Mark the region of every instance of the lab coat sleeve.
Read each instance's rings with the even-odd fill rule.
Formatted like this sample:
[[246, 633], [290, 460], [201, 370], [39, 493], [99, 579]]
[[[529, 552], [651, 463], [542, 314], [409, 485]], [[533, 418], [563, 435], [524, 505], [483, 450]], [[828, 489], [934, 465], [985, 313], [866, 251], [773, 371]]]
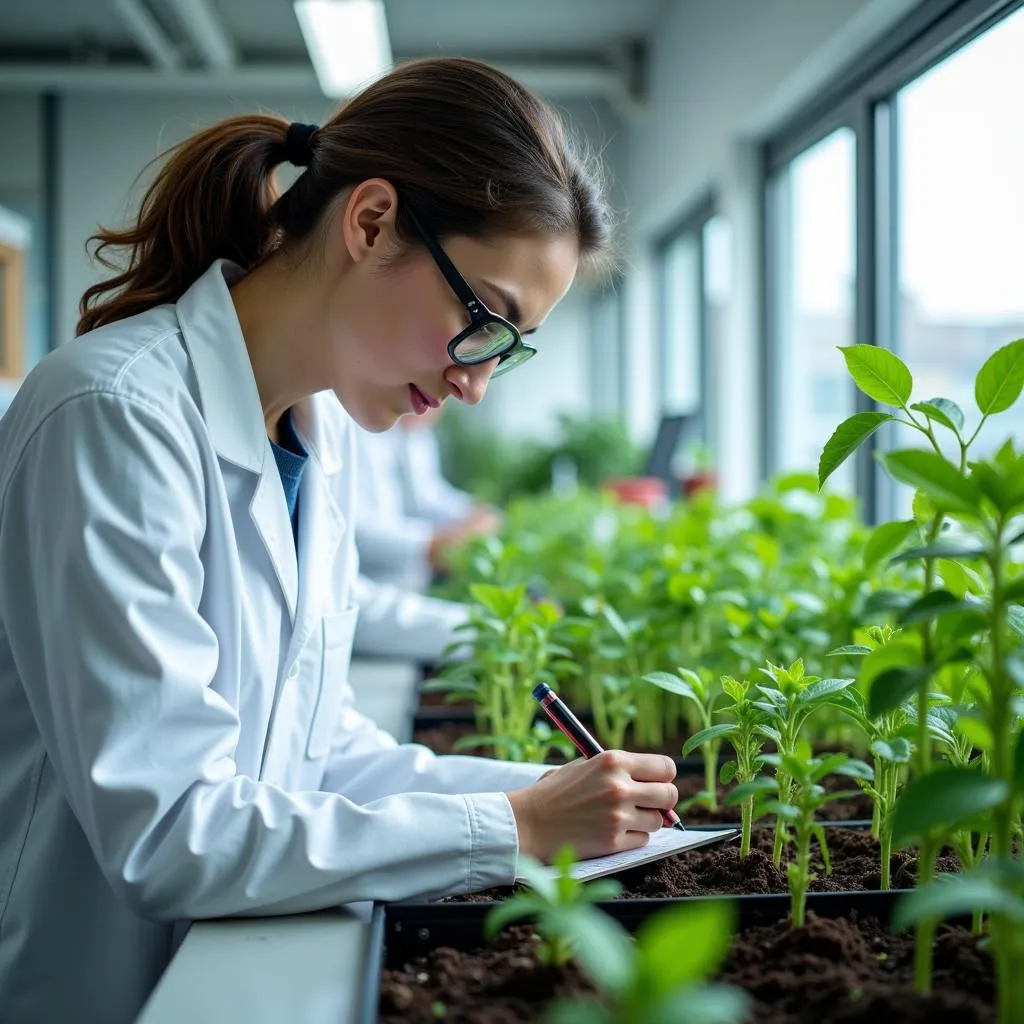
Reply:
[[465, 519], [473, 510], [476, 503], [471, 495], [453, 486], [443, 475], [437, 438], [432, 429], [410, 431], [403, 438], [405, 449], [402, 465], [409, 478], [407, 490], [413, 504], [411, 512], [435, 525], [449, 525]]
[[405, 517], [390, 519], [372, 516], [360, 509], [355, 534], [356, 546], [362, 563], [371, 575], [391, 576], [413, 572], [430, 579], [429, 550], [434, 531], [433, 524], [423, 519]]
[[437, 663], [445, 648], [461, 636], [454, 629], [468, 620], [468, 610], [464, 604], [429, 597], [371, 580], [360, 573], [353, 587], [353, 601], [359, 608], [354, 647], [355, 653], [407, 658], [426, 663]]
[[455, 755], [437, 755], [420, 744], [397, 744], [394, 738], [349, 705], [339, 721], [322, 784], [322, 789], [340, 793], [357, 802], [364, 802], [403, 792], [464, 793], [508, 792], [528, 786], [550, 769], [550, 765], [513, 763], [489, 758]]
[[199, 610], [205, 584], [201, 548], [206, 541], [205, 468], [187, 412], [160, 410], [144, 399], [94, 392], [70, 398], [41, 420], [0, 498], [0, 561], [19, 570], [0, 573], [0, 615], [47, 753], [100, 868], [114, 890], [142, 916], [169, 919], [308, 911], [354, 900], [395, 900], [469, 891], [513, 881], [518, 849], [514, 817], [505, 793], [386, 795], [359, 805], [334, 792], [290, 792], [237, 773], [234, 755], [240, 722], [233, 706], [212, 688], [220, 646], [232, 638], [215, 635]]

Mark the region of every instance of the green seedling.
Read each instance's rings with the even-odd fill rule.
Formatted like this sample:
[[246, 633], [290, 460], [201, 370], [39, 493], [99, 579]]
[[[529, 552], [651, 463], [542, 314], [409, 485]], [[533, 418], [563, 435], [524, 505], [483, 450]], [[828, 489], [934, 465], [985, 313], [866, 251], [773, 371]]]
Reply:
[[[894, 843], [917, 841], [920, 848], [919, 881], [925, 885], [932, 879], [940, 837], [981, 818], [992, 834], [991, 855], [997, 863], [1009, 863], [1019, 818], [1015, 784], [1020, 746], [1015, 704], [1024, 681], [1022, 588], [1013, 548], [1024, 538], [1024, 458], [1009, 440], [989, 457], [969, 461], [968, 453], [988, 419], [1013, 407], [1024, 389], [1024, 338], [996, 350], [977, 374], [973, 393], [981, 416], [974, 432], [967, 435], [964, 413], [956, 403], [941, 397], [911, 404], [912, 373], [896, 355], [879, 347], [862, 345], [841, 349], [857, 386], [876, 402], [895, 410], [858, 413], [841, 424], [826, 445], [818, 468], [821, 483], [882, 424], [899, 423], [918, 433], [930, 447], [888, 451], [879, 457], [890, 477], [915, 489], [914, 519], [923, 533], [924, 545], [900, 552], [894, 560], [922, 564], [923, 584], [918, 598], [898, 608], [901, 624], [917, 631], [917, 646], [906, 645], [906, 658], [873, 679], [868, 697], [873, 717], [913, 698], [916, 704], [915, 775], [898, 801], [893, 816]], [[980, 765], [934, 767], [929, 707], [934, 678], [953, 664], [971, 663], [985, 680], [976, 715], [991, 742]], [[1002, 1019], [1009, 1021], [1015, 990], [1013, 925], [1008, 915], [996, 911], [991, 924]], [[916, 921], [915, 984], [920, 992], [930, 991], [935, 920], [923, 916]]]
[[705, 786], [702, 800], [712, 811], [718, 808], [717, 792], [718, 760], [723, 736], [732, 728], [727, 725], [713, 725], [712, 718], [715, 705], [723, 692], [711, 683], [706, 672], [699, 673], [683, 668], [678, 668], [676, 673], [656, 672], [643, 676], [643, 681], [650, 683], [669, 693], [676, 694], [692, 704], [697, 711], [701, 728], [698, 734], [701, 738], [698, 743], [684, 747], [683, 756], [696, 747], [700, 747], [704, 764]]
[[733, 987], [707, 984], [727, 954], [735, 921], [733, 905], [720, 900], [689, 906], [676, 906], [658, 913], [640, 925], [634, 941], [629, 941], [620, 925], [612, 921], [620, 934], [605, 947], [601, 944], [611, 935], [607, 932], [577, 953], [577, 960], [599, 989], [599, 998], [557, 1002], [548, 1007], [545, 1017], [546, 1024], [667, 1024], [674, 1021], [689, 1024], [740, 1024], [748, 1018], [751, 1003], [747, 994]]
[[[820, 847], [825, 873], [830, 875], [831, 869], [825, 830], [815, 817], [818, 811], [827, 804], [855, 796], [858, 790], [828, 792], [819, 784], [824, 777], [831, 774], [840, 774], [856, 779], [871, 780], [873, 771], [869, 765], [840, 753], [819, 757], [812, 756], [809, 744], [802, 740], [793, 754], [764, 754], [761, 759], [777, 768], [775, 777], [763, 776], [737, 787], [727, 796], [727, 803], [738, 803], [753, 796], [755, 800], [754, 817], [771, 814], [788, 824], [792, 830], [791, 840], [795, 847], [794, 859], [787, 865], [787, 876], [791, 897], [791, 918], [794, 927], [802, 927], [805, 919], [806, 894], [813, 876], [810, 855], [811, 838], [816, 838]], [[782, 799], [782, 779], [788, 780], [789, 785], [786, 800]]]
[[[854, 683], [853, 679], [823, 679], [805, 674], [803, 661], [799, 659], [787, 668], [770, 663], [762, 672], [771, 680], [771, 684], [759, 683], [755, 685], [763, 699], [754, 702], [754, 706], [764, 713], [766, 722], [756, 726], [754, 731], [775, 744], [777, 752], [782, 755], [796, 756], [798, 743], [807, 720], [814, 712], [824, 707], [838, 705], [839, 695]], [[776, 776], [779, 784], [778, 798], [780, 805], [788, 805], [790, 798], [790, 782], [784, 763], [776, 765]], [[780, 865], [783, 846], [786, 840], [786, 822], [782, 816], [777, 820], [773, 859], [776, 868]]]
[[[424, 690], [444, 690], [453, 696], [470, 697], [476, 702], [477, 739], [489, 736], [498, 757], [508, 759], [513, 751], [536, 750], [539, 742], [533, 726], [538, 709], [531, 692], [538, 681], [557, 685], [558, 673], [577, 669], [567, 658], [572, 652], [554, 642], [553, 630], [562, 613], [549, 601], [534, 602], [529, 596], [525, 585], [509, 588], [481, 584], [470, 587], [474, 603], [470, 607], [468, 623], [458, 629], [470, 634], [470, 639], [452, 645], [447, 653], [469, 648], [469, 657], [445, 665], [440, 678], [427, 684]], [[495, 742], [494, 737], [504, 737], [504, 741]]]
[[[690, 737], [683, 746], [683, 756], [709, 741], [721, 743], [728, 739], [736, 756], [722, 765], [719, 778], [723, 785], [735, 782], [742, 785], [753, 781], [758, 775], [762, 766], [761, 752], [763, 739], [758, 727], [764, 723], [765, 716], [752, 698], [752, 685], [746, 680], [741, 681], [725, 675], [721, 681], [724, 700], [715, 714], [732, 720], [713, 724]], [[740, 858], [746, 858], [750, 852], [754, 798], [752, 794], [741, 802], [741, 835]]]
[[628, 955], [628, 941], [613, 920], [593, 906], [596, 901], [614, 899], [621, 891], [621, 884], [611, 879], [599, 879], [590, 883], [584, 883], [573, 877], [571, 871], [576, 859], [571, 848], [565, 847], [554, 857], [550, 868], [527, 855], [520, 855], [517, 868], [529, 887], [503, 901], [486, 916], [484, 927], [485, 938], [491, 939], [509, 924], [524, 920], [533, 920], [539, 939], [536, 950], [540, 963], [562, 967], [577, 955], [586, 961], [604, 956], [611, 960]]
[[489, 747], [496, 751], [502, 751], [505, 759], [517, 762], [534, 763], [546, 763], [554, 757], [563, 761], [571, 759], [575, 753], [575, 748], [566, 736], [543, 720], [538, 719], [533, 723], [530, 733], [525, 737], [512, 737], [504, 735], [475, 735], [459, 738], [454, 745], [454, 751], [459, 752], [485, 747]]
[[872, 835], [880, 843], [880, 867], [881, 889], [889, 889], [891, 885], [891, 865], [892, 843], [891, 816], [912, 756], [913, 748], [910, 737], [914, 734], [911, 707], [906, 703], [883, 714], [876, 719], [869, 717], [866, 698], [860, 690], [852, 687], [843, 692], [843, 702], [839, 705], [853, 720], [867, 738], [872, 757], [873, 779], [857, 779], [860, 788], [870, 796], [873, 806]]

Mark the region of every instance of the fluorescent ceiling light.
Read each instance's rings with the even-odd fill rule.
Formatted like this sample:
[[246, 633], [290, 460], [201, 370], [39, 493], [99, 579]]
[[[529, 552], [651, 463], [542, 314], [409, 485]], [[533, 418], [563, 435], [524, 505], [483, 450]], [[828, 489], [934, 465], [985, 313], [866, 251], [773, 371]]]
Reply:
[[322, 91], [329, 97], [342, 98], [351, 95], [391, 69], [392, 57], [384, 8], [382, 0], [295, 0], [294, 9]]

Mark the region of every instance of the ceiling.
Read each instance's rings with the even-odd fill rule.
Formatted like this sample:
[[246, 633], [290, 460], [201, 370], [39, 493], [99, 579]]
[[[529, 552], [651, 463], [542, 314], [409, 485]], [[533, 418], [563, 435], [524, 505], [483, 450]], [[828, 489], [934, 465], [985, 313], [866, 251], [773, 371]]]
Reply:
[[[0, 3], [0, 88], [49, 88], [150, 89], [316, 86], [290, 0], [30, 0]], [[384, 0], [395, 59], [437, 54], [479, 57], [510, 69], [541, 91], [566, 96], [603, 94], [613, 101], [636, 97], [641, 88], [643, 47], [669, 0]]]

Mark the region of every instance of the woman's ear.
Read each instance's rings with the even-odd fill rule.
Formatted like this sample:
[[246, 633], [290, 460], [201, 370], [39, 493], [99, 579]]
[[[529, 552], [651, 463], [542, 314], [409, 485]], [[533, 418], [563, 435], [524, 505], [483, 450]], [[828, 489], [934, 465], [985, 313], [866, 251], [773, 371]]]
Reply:
[[380, 258], [391, 253], [397, 244], [396, 224], [398, 201], [396, 191], [388, 181], [379, 178], [366, 180], [355, 187], [350, 194], [341, 214], [341, 227], [346, 249], [353, 262], [361, 262], [372, 255]]

